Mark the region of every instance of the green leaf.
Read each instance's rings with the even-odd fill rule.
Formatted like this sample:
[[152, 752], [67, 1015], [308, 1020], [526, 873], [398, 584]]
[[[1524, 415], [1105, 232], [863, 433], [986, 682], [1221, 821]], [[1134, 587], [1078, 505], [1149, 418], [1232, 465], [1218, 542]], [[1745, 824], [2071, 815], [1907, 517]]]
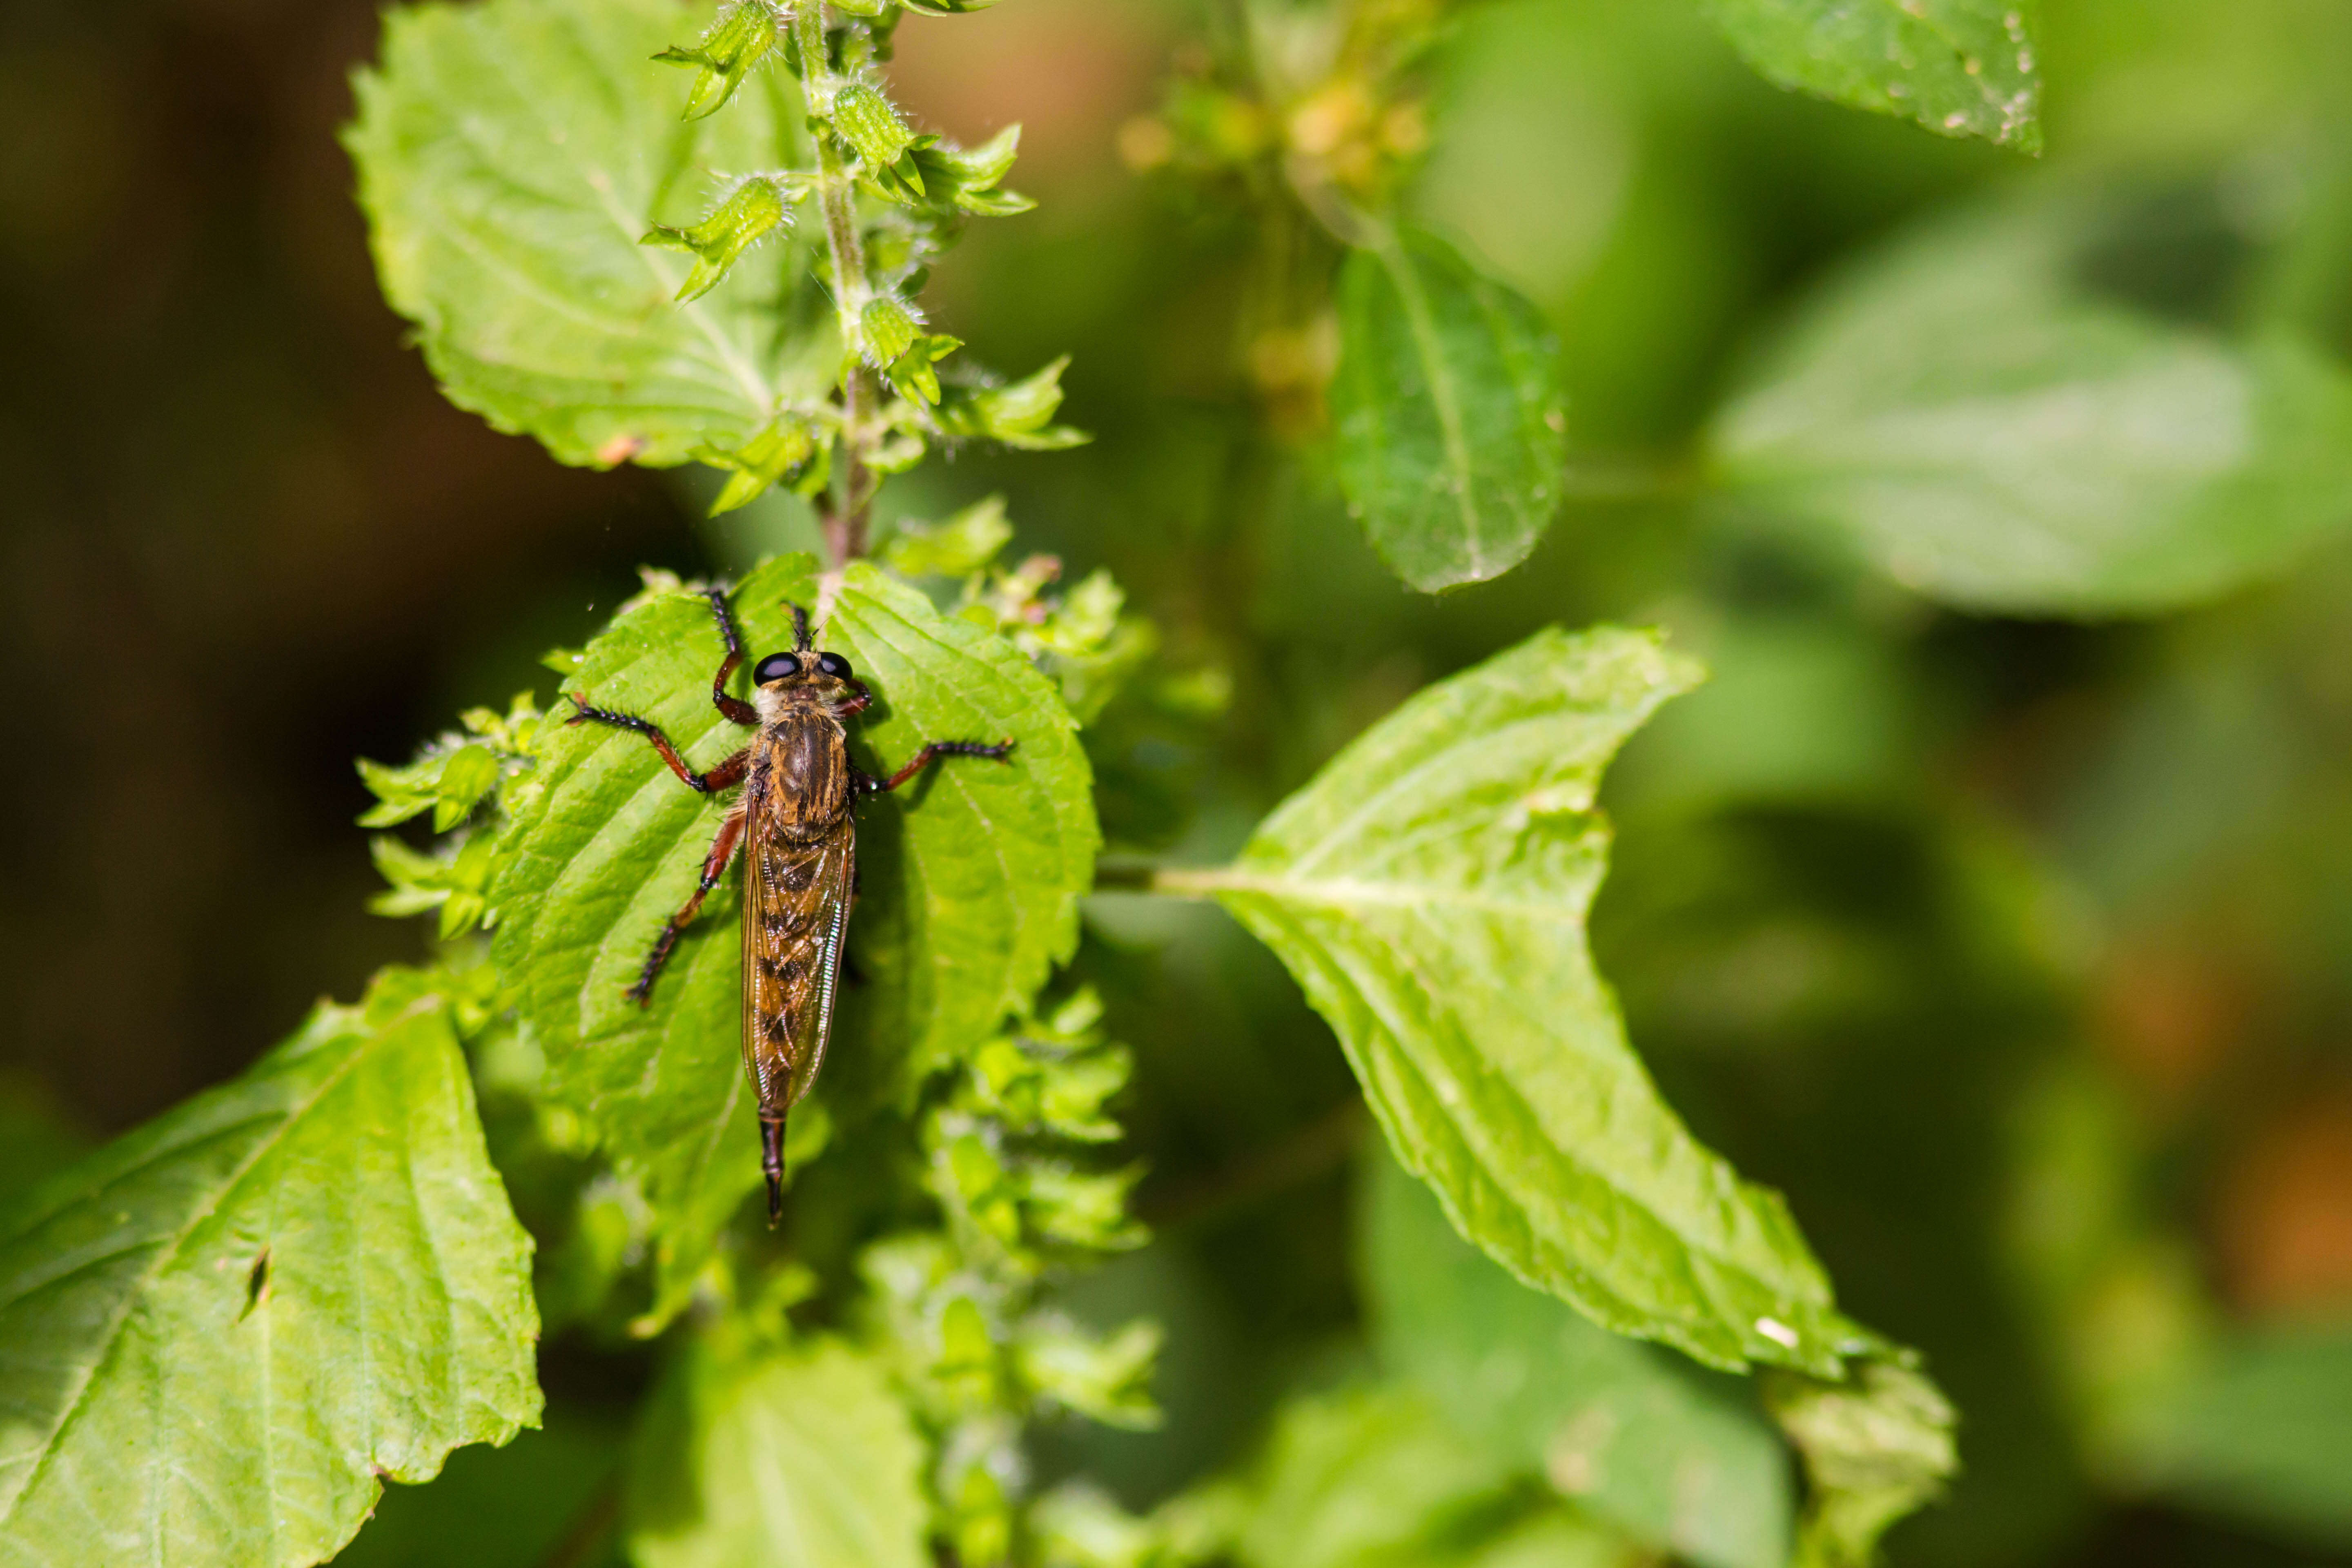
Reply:
[[1361, 1261], [1375, 1345], [1386, 1367], [1418, 1385], [1465, 1433], [1527, 1471], [1539, 1471], [1580, 1505], [1647, 1545], [1704, 1568], [1781, 1568], [1787, 1557], [1792, 1511], [1787, 1452], [1739, 1386], [1662, 1352], [1599, 1330], [1553, 1298], [1528, 1290], [1454, 1234], [1431, 1194], [1383, 1154], [1370, 1161]]
[[1235, 1556], [1249, 1568], [1348, 1568], [1372, 1561], [1416, 1561], [1433, 1542], [1465, 1525], [1505, 1494], [1514, 1479], [1509, 1467], [1460, 1439], [1430, 1400], [1414, 1389], [1371, 1385], [1293, 1401], [1281, 1412], [1261, 1468], [1253, 1515], [1241, 1533]]
[[1404, 230], [1381, 247], [1353, 252], [1338, 284], [1342, 353], [1331, 391], [1338, 478], [1349, 504], [1383, 559], [1410, 585], [1427, 593], [1497, 576], [1527, 558], [1558, 507], [1565, 454], [1564, 395], [1557, 372], [1558, 342], [1535, 308], [1507, 286], [1477, 272], [1446, 243], [1423, 231]]
[[[652, 1204], [661, 1292], [649, 1329], [680, 1307], [719, 1229], [758, 1175], [757, 1138], [740, 1060], [738, 906], [731, 875], [681, 942], [645, 1010], [623, 996], [662, 924], [691, 891], [726, 804], [688, 791], [638, 735], [583, 725], [544, 740], [542, 763], [512, 788], [490, 899], [499, 919], [492, 954], [547, 1062], [548, 1093], [576, 1113]], [[889, 773], [930, 740], [1014, 738], [1009, 760], [947, 759], [925, 779], [860, 808], [860, 894], [851, 926], [851, 961], [863, 984], [845, 989], [827, 1074], [899, 1093], [1023, 1005], [1074, 945], [1077, 896], [1089, 887], [1097, 841], [1086, 762], [1054, 687], [999, 637], [940, 615], [919, 593], [860, 563], [841, 579], [819, 642], [850, 659], [879, 701], [853, 725], [852, 756], [870, 773]], [[667, 594], [635, 606], [593, 643], [568, 689], [655, 720], [698, 767], [718, 763], [750, 738], [712, 709], [709, 682], [723, 650], [705, 600]], [[814, 608], [820, 591], [811, 561], [802, 556], [768, 563], [743, 582], [733, 599], [752, 655], [791, 646], [787, 596]]]
[[693, 120], [709, 116], [730, 100], [751, 69], [770, 53], [778, 39], [777, 17], [765, 0], [741, 0], [707, 30], [695, 48], [670, 47], [653, 57], [660, 62], [694, 68], [698, 73], [683, 111], [683, 118]]
[[2168, 611], [2276, 573], [2352, 520], [2352, 376], [2297, 341], [2276, 337], [2240, 343], [2097, 297], [2084, 279], [2106, 213], [2095, 193], [2075, 190], [1965, 212], [1900, 240], [1824, 293], [1718, 422], [1712, 439], [1717, 477], [1740, 496], [1847, 540], [1895, 579], [1942, 602], [1990, 612], [2090, 617]]
[[488, 1157], [448, 1005], [426, 977], [394, 970], [380, 979], [362, 1007], [321, 1006], [299, 1032], [238, 1079], [191, 1100], [42, 1184], [0, 1219], [0, 1563], [24, 1567], [144, 1562], [263, 1568], [319, 1563], [347, 1542], [376, 1502], [383, 1477], [421, 1482], [459, 1445], [505, 1441], [539, 1416], [530, 1247]]
[[702, 222], [683, 227], [655, 226], [641, 237], [639, 243], [683, 251], [698, 258], [697, 264], [676, 295], [680, 303], [698, 299], [719, 284], [742, 253], [789, 218], [789, 202], [799, 194], [774, 178], [756, 177], [741, 182], [733, 194]]
[[2352, 1494], [2345, 1481], [2352, 1472], [2352, 1324], [2319, 1321], [2244, 1331], [2222, 1344], [2212, 1363], [2170, 1403], [2134, 1458], [2146, 1483], [2190, 1503], [2340, 1550], [2352, 1542]]
[[879, 1367], [833, 1342], [781, 1354], [763, 1354], [696, 1341], [673, 1367], [648, 1415], [631, 1469], [626, 1525], [632, 1559], [642, 1568], [929, 1568], [925, 1539], [928, 1512], [918, 1483], [923, 1449]]
[[1400, 1161], [1435, 1187], [1455, 1227], [1527, 1282], [1557, 1294], [1612, 1331], [1661, 1341], [1727, 1371], [1761, 1361], [1837, 1374], [1844, 1358], [1871, 1342], [1833, 1310], [1829, 1284], [1777, 1194], [1749, 1184], [1686, 1132], [1643, 1071], [1587, 949], [1584, 918], [1605, 869], [1610, 832], [1592, 802], [1606, 761], [1660, 703], [1698, 681], [1696, 666], [1666, 651], [1655, 635], [1606, 628], [1572, 637], [1555, 628], [1418, 695], [1349, 746], [1261, 826], [1236, 864], [1221, 871], [1160, 874], [1165, 887], [1213, 893], [1281, 958], [1336, 1033]]
[[408, 319], [446, 395], [504, 431], [534, 436], [564, 463], [677, 465], [703, 447], [737, 449], [790, 404], [817, 399], [830, 387], [839, 352], [829, 307], [803, 291], [805, 314], [776, 328], [777, 279], [800, 273], [788, 254], [774, 268], [741, 266], [689, 304], [673, 302], [692, 283], [685, 261], [638, 243], [649, 231], [697, 224], [725, 177], [772, 163], [792, 120], [777, 93], [750, 92], [725, 115], [679, 124], [670, 79], [653, 58], [684, 15], [667, 0], [488, 0], [485, 5], [401, 7], [386, 13], [382, 66], [356, 77], [360, 117], [347, 132], [385, 296]]
[[1938, 1494], [1958, 1468], [1953, 1410], [1935, 1385], [1918, 1372], [1892, 1361], [1866, 1361], [1853, 1379], [1836, 1385], [1781, 1372], [1769, 1375], [1764, 1389], [1773, 1413], [1804, 1458], [1811, 1494], [1791, 1568], [1869, 1568], [1880, 1535], [1894, 1523]]
[[1911, 121], [1946, 136], [1982, 138], [2031, 154], [2042, 150], [2037, 52], [2029, 26], [2033, 0], [1701, 0], [1701, 7], [1755, 69], [1775, 84]]
[[1066, 354], [1024, 380], [999, 387], [954, 387], [945, 389], [936, 414], [940, 426], [953, 437], [990, 438], [1019, 450], [1059, 450], [1083, 444], [1091, 438], [1080, 430], [1050, 423], [1065, 397], [1058, 380], [1069, 363]]

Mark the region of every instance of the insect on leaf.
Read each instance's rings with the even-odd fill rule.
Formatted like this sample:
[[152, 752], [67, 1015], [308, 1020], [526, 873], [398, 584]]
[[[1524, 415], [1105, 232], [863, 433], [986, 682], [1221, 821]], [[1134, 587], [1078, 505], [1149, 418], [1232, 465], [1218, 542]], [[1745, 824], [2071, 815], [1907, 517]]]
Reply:
[[[1055, 687], [1004, 640], [968, 622], [941, 616], [920, 594], [861, 563], [841, 579], [817, 641], [848, 658], [878, 701], [850, 724], [852, 760], [870, 773], [888, 773], [931, 739], [1015, 740], [1005, 763], [962, 759], [859, 809], [859, 892], [849, 931], [853, 983], [844, 987], [821, 1093], [856, 1108], [906, 1093], [957, 1042], [982, 1038], [1039, 987], [1076, 942], [1076, 899], [1089, 886], [1097, 840], [1086, 762]], [[692, 889], [726, 803], [686, 790], [638, 735], [600, 728], [560, 729], [509, 799], [511, 825], [496, 852], [494, 961], [518, 992], [523, 1021], [546, 1055], [548, 1092], [577, 1113], [652, 1205], [660, 1290], [649, 1330], [682, 1305], [721, 1227], [759, 1178], [758, 1137], [740, 1060], [740, 872], [730, 874], [679, 944], [643, 1010], [624, 996], [662, 924]], [[709, 685], [722, 651], [706, 600], [679, 593], [643, 603], [592, 643], [567, 689], [658, 722], [697, 767], [717, 763], [751, 737], [712, 709]], [[811, 560], [801, 555], [768, 563], [740, 584], [732, 598], [752, 658], [792, 646], [787, 597], [814, 607], [821, 591]]]
[[1336, 1033], [1401, 1163], [1434, 1187], [1455, 1227], [1524, 1280], [1557, 1294], [1612, 1331], [1661, 1341], [1727, 1371], [1764, 1361], [1837, 1374], [1844, 1358], [1870, 1342], [1834, 1310], [1828, 1282], [1777, 1194], [1750, 1184], [1689, 1134], [1650, 1082], [1587, 949], [1584, 918], [1605, 869], [1610, 831], [1592, 801], [1607, 760], [1660, 703], [1696, 683], [1701, 672], [1648, 634], [1607, 628], [1573, 636], [1553, 629], [1420, 694], [1350, 745], [1261, 826], [1233, 868], [1195, 876], [1284, 961]]
[[360, 1007], [327, 1006], [247, 1073], [116, 1141], [26, 1195], [0, 1224], [0, 1563], [15, 1567], [146, 1562], [226, 1568], [290, 1568], [331, 1557], [369, 1515], [385, 1478], [423, 1482], [458, 1445], [503, 1442], [539, 1417], [530, 1247], [488, 1159], [448, 1005], [426, 976], [390, 971]]

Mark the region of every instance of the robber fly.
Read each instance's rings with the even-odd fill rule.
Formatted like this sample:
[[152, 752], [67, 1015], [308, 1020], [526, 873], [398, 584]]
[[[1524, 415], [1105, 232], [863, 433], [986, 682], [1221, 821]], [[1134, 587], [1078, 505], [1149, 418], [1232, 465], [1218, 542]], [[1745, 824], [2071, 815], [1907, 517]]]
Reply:
[[793, 604], [794, 649], [764, 657], [753, 667], [751, 702], [728, 694], [728, 679], [746, 656], [723, 589], [707, 593], [727, 650], [712, 685], [712, 700], [725, 719], [759, 730], [748, 746], [702, 773], [691, 770], [661, 730], [643, 718], [594, 707], [583, 696], [565, 694], [576, 710], [567, 723], [596, 722], [642, 733], [687, 787], [706, 795], [742, 785], [705, 858], [698, 889], [662, 930], [627, 995], [644, 1006], [667, 960], [740, 846], [747, 850], [742, 929], [741, 1055], [758, 1102], [770, 1225], [781, 1218], [783, 1135], [788, 1110], [812, 1086], [826, 1050], [856, 883], [855, 805], [864, 795], [897, 789], [942, 755], [1005, 758], [1014, 742], [933, 742], [887, 780], [866, 775], [849, 762], [843, 721], [866, 709], [874, 699], [845, 658], [814, 650], [806, 611]]

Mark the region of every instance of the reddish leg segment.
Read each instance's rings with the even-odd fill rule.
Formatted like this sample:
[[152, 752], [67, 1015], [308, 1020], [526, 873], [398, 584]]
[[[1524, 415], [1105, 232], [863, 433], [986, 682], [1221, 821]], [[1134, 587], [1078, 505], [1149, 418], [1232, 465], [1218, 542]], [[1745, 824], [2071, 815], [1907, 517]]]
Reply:
[[894, 791], [915, 776], [926, 766], [942, 756], [975, 756], [1003, 761], [1013, 748], [1015, 742], [1009, 738], [995, 744], [962, 741], [932, 742], [925, 746], [912, 760], [886, 780], [858, 775], [857, 785], [867, 794]]
[[664, 928], [645, 963], [638, 979], [625, 994], [642, 1006], [649, 1004], [651, 988], [684, 930], [697, 916], [709, 891], [719, 883], [740, 844], [745, 829], [745, 815], [739, 810], [726, 816], [707, 856], [697, 889]]
[[728, 788], [741, 782], [749, 768], [749, 748], [739, 752], [705, 773], [698, 773], [690, 769], [661, 730], [643, 718], [593, 707], [576, 694], [564, 694], [577, 710], [567, 725], [592, 721], [644, 734], [674, 773], [688, 787], [702, 795]]

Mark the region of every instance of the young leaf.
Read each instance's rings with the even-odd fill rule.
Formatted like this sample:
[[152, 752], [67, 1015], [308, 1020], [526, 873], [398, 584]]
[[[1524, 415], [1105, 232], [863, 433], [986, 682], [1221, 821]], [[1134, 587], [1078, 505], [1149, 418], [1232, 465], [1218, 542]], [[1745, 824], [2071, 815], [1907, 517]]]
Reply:
[[1866, 1361], [1849, 1382], [1836, 1385], [1777, 1372], [1766, 1380], [1765, 1394], [1774, 1414], [1805, 1458], [1811, 1493], [1792, 1568], [1870, 1568], [1878, 1539], [1890, 1526], [1939, 1493], [1958, 1468], [1953, 1408], [1926, 1376], [1894, 1361]]
[[765, 0], [743, 0], [712, 25], [694, 48], [670, 47], [653, 57], [660, 62], [697, 68], [698, 74], [682, 115], [690, 121], [709, 116], [730, 101], [751, 69], [770, 53], [777, 40], [776, 16]]
[[1381, 248], [1355, 251], [1344, 266], [1339, 286], [1342, 355], [1331, 390], [1338, 480], [1381, 558], [1412, 587], [1427, 593], [1497, 576], [1527, 558], [1556, 511], [1565, 456], [1564, 396], [1557, 373], [1558, 342], [1536, 309], [1507, 286], [1478, 273], [1446, 243], [1424, 232], [1406, 229]]
[[1717, 425], [1712, 440], [1717, 476], [1741, 496], [1847, 537], [1896, 580], [1945, 603], [1995, 613], [2090, 617], [2154, 613], [2204, 600], [2273, 573], [2352, 521], [2352, 375], [2300, 342], [2281, 338], [2238, 343], [2092, 297], [2077, 279], [2102, 207], [2076, 190], [2067, 195], [1969, 211], [1898, 242], [1824, 295]]
[[697, 300], [715, 288], [744, 251], [788, 219], [788, 202], [797, 194], [774, 178], [752, 178], [742, 183], [732, 195], [700, 223], [680, 227], [656, 226], [641, 237], [639, 242], [695, 255], [698, 262], [676, 296], [681, 303]]
[[1777, 1194], [1749, 1184], [1686, 1132], [1643, 1071], [1585, 943], [1585, 915], [1604, 872], [1610, 831], [1592, 803], [1604, 763], [1659, 703], [1696, 684], [1700, 672], [1650, 635], [1609, 628], [1573, 636], [1553, 629], [1419, 695], [1358, 740], [1265, 822], [1231, 868], [1161, 875], [1172, 889], [1211, 891], [1281, 958], [1336, 1033], [1401, 1163], [1434, 1186], [1454, 1226], [1528, 1283], [1556, 1293], [1612, 1331], [1661, 1341], [1727, 1371], [1773, 1362], [1837, 1376], [1844, 1358], [1870, 1342], [1833, 1310], [1829, 1285]]
[[[1089, 884], [1097, 841], [1086, 762], [1054, 687], [1003, 640], [968, 622], [942, 617], [921, 595], [860, 563], [839, 582], [818, 641], [850, 660], [878, 702], [852, 724], [852, 757], [870, 773], [887, 774], [931, 739], [1015, 740], [1008, 760], [950, 759], [898, 794], [862, 805], [858, 836], [859, 895], [849, 934], [857, 984], [844, 988], [826, 1079], [901, 1088], [941, 1060], [951, 1043], [982, 1038], [1034, 991], [1073, 947], [1077, 897]], [[662, 1298], [648, 1328], [681, 1306], [718, 1231], [758, 1175], [757, 1140], [740, 1059], [738, 909], [731, 875], [683, 940], [643, 1010], [623, 995], [662, 924], [690, 892], [726, 804], [688, 791], [638, 735], [582, 725], [543, 742], [544, 760], [512, 790], [489, 900], [499, 916], [493, 954], [546, 1058], [549, 1094], [578, 1113], [652, 1204]], [[751, 737], [713, 710], [708, 685], [723, 650], [705, 599], [673, 594], [641, 604], [594, 641], [567, 689], [655, 720], [698, 767], [721, 761]], [[732, 597], [752, 655], [791, 647], [787, 596], [814, 609], [820, 587], [803, 555], [769, 563], [745, 580]]]
[[1369, 1167], [1360, 1253], [1375, 1345], [1389, 1371], [1416, 1384], [1464, 1433], [1525, 1470], [1541, 1473], [1580, 1505], [1652, 1548], [1703, 1568], [1780, 1568], [1786, 1562], [1792, 1513], [1787, 1452], [1739, 1387], [1667, 1353], [1600, 1331], [1555, 1299], [1528, 1289], [1455, 1235], [1429, 1191], [1377, 1152]]
[[796, 268], [740, 265], [698, 299], [674, 303], [693, 283], [685, 259], [638, 242], [652, 230], [684, 231], [704, 219], [722, 174], [772, 164], [784, 129], [771, 94], [750, 91], [725, 114], [678, 124], [674, 80], [655, 59], [684, 16], [666, 0], [488, 0], [480, 5], [404, 7], [387, 11], [382, 66], [356, 77], [360, 118], [347, 132], [385, 296], [408, 319], [447, 396], [505, 431], [534, 436], [564, 463], [677, 465], [704, 446], [732, 451], [769, 424], [785, 404], [823, 396], [838, 359], [828, 308], [814, 305], [807, 323], [776, 330], [777, 279]]
[[427, 1480], [454, 1447], [506, 1440], [538, 1417], [530, 1248], [488, 1159], [447, 1004], [425, 976], [395, 970], [380, 978], [362, 1007], [321, 1006], [300, 1031], [237, 1080], [196, 1098], [39, 1186], [0, 1220], [0, 1559], [12, 1565], [152, 1562], [237, 1568], [293, 1568], [331, 1557], [370, 1513], [385, 1478]]
[[626, 1507], [630, 1552], [639, 1568], [727, 1568], [755, 1563], [769, 1568], [929, 1568], [925, 1539], [928, 1512], [918, 1481], [924, 1451], [881, 1370], [865, 1357], [834, 1342], [778, 1355], [697, 1342], [688, 1348], [650, 1409], [631, 1470]]
[[1979, 137], [2030, 153], [2042, 150], [2036, 50], [2028, 25], [2032, 0], [1885, 0], [1858, 5], [1850, 0], [1701, 0], [1701, 7], [1756, 70], [1777, 85], [1909, 120], [1944, 135]]

